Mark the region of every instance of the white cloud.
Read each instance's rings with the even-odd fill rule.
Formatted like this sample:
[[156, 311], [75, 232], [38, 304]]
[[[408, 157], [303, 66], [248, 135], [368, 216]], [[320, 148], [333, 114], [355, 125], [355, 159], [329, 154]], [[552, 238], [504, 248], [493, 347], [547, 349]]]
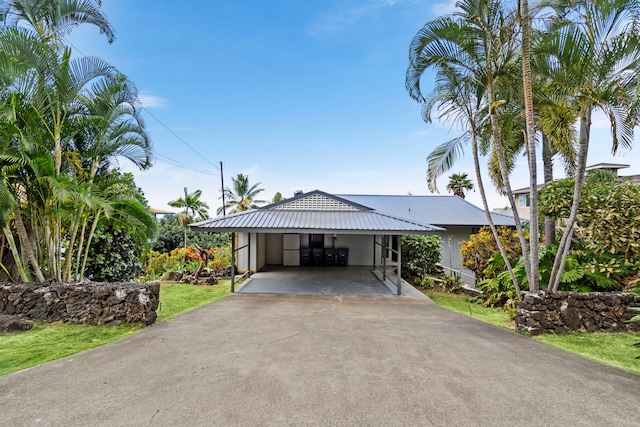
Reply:
[[338, 10], [330, 13], [324, 13], [319, 16], [317, 22], [312, 25], [310, 32], [312, 36], [318, 36], [327, 33], [334, 33], [339, 31], [346, 27], [356, 24], [365, 17], [382, 9], [392, 7], [402, 0], [369, 0], [361, 6]]
[[143, 92], [139, 94], [139, 99], [144, 108], [166, 109], [168, 106], [168, 101], [164, 98]]
[[445, 2], [440, 2], [432, 4], [431, 8], [434, 15], [439, 16], [450, 14], [454, 13], [456, 9], [456, 4], [458, 0], [450, 0]]

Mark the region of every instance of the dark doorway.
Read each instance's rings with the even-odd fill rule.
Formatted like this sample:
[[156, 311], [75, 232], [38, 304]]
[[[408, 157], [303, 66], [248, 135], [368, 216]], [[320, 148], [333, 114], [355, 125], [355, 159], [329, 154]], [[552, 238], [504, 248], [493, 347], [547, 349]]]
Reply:
[[324, 234], [310, 234], [309, 237], [309, 247], [312, 248], [318, 248], [323, 249], [324, 247]]

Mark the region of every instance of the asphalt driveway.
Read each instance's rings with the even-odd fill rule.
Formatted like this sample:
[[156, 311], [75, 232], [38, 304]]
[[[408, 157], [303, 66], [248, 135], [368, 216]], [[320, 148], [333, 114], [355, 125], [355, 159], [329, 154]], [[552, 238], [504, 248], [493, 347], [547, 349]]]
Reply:
[[228, 426], [281, 425], [452, 426], [637, 426], [640, 422], [640, 377], [580, 358], [513, 333], [440, 308], [425, 298], [370, 296], [326, 296], [238, 294], [150, 328], [112, 344], [0, 378], [0, 425], [89, 426], [174, 426], [179, 425]]

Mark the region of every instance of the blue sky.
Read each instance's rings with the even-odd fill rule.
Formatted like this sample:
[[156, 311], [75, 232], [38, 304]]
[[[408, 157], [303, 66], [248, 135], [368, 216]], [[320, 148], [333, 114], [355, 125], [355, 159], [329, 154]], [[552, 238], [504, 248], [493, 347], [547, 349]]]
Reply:
[[[420, 117], [420, 107], [407, 94], [404, 85], [408, 46], [414, 34], [428, 21], [453, 10], [454, 1], [396, 0], [273, 0], [238, 0], [232, 1], [104, 0], [103, 7], [118, 36], [112, 45], [92, 27], [77, 29], [70, 40], [79, 53], [103, 57], [137, 84], [145, 109], [144, 115], [158, 159], [151, 170], [140, 172], [123, 160], [121, 169], [132, 172], [153, 208], [173, 210], [166, 203], [181, 196], [185, 185], [190, 191], [201, 189], [213, 215], [220, 204], [219, 161], [224, 163], [225, 185], [238, 173], [248, 174], [252, 183], [262, 182], [264, 199], [271, 199], [277, 191], [290, 198], [295, 190], [309, 191], [318, 189], [332, 193], [391, 194], [430, 194], [425, 181], [426, 155], [439, 144], [457, 135], [447, 124], [425, 124]], [[608, 161], [633, 165], [621, 174], [640, 174], [637, 149], [614, 158], [609, 153], [611, 137], [603, 117], [595, 116], [589, 164]], [[525, 158], [513, 175], [512, 188], [529, 186]], [[450, 172], [475, 175], [469, 153]], [[489, 189], [491, 208], [506, 206], [506, 200]], [[471, 192], [466, 199], [481, 206], [479, 193]], [[446, 194], [446, 175], [437, 182], [442, 194]], [[428, 74], [422, 83], [427, 93], [432, 82]]]

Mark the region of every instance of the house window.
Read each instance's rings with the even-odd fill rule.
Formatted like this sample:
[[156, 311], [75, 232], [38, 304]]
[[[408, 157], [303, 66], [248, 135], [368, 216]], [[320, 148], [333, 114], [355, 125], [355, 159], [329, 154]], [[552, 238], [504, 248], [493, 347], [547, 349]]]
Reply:
[[519, 206], [522, 207], [529, 207], [530, 205], [530, 195], [528, 194], [523, 194], [519, 195]]

